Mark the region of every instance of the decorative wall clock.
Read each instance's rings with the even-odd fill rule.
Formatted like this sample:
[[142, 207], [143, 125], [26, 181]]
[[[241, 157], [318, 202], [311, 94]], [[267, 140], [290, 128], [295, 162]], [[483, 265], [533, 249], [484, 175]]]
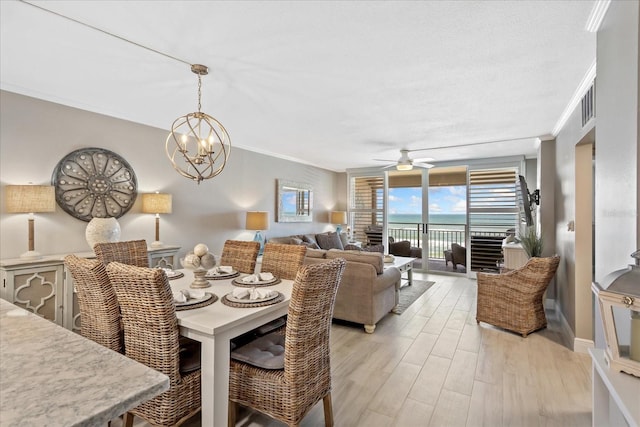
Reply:
[[55, 188], [56, 202], [62, 209], [74, 217], [87, 222], [93, 218], [122, 217], [133, 205], [137, 195], [137, 183], [135, 174], [128, 162], [114, 152], [99, 148], [84, 148], [72, 152], [67, 155], [57, 164], [52, 177], [52, 184]]

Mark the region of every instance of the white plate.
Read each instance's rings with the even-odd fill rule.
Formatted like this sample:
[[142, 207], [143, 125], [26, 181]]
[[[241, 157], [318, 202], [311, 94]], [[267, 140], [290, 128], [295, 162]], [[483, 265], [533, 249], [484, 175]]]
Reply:
[[211, 273], [207, 272], [207, 273], [205, 276], [205, 278], [210, 277], [226, 277], [233, 276], [238, 274], [238, 270], [234, 270], [230, 273]]
[[262, 302], [269, 301], [278, 297], [279, 293], [277, 291], [274, 295], [264, 298], [250, 300], [252, 299], [244, 298], [242, 299], [234, 297], [232, 293], [227, 294], [226, 296], [227, 300], [228, 300], [235, 303], [258, 303]]
[[196, 304], [207, 301], [213, 297], [213, 294], [211, 293], [206, 292], [204, 296], [200, 298], [189, 298], [186, 302], [180, 303], [175, 301], [175, 305], [178, 307], [191, 305]]
[[241, 279], [243, 278], [239, 278], [233, 279], [235, 283], [248, 286], [253, 285], [262, 285], [274, 283], [278, 281], [278, 278], [274, 276], [273, 279], [267, 280], [262, 280], [251, 282], [245, 282]]

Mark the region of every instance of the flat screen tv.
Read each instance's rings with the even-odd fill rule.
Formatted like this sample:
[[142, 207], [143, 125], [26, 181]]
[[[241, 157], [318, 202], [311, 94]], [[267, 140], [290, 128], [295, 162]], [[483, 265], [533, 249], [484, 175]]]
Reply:
[[528, 226], [532, 226], [534, 224], [531, 210], [532, 202], [525, 178], [521, 175], [519, 175], [519, 180], [516, 185], [517, 201], [520, 211], [520, 217], [522, 222]]

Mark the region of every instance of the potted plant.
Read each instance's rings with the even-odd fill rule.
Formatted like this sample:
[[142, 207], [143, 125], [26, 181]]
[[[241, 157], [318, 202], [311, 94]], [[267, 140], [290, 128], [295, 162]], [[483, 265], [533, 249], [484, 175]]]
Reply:
[[533, 257], [542, 257], [543, 246], [544, 244], [542, 236], [538, 234], [534, 226], [527, 226], [520, 234], [520, 241], [523, 248], [530, 258]]

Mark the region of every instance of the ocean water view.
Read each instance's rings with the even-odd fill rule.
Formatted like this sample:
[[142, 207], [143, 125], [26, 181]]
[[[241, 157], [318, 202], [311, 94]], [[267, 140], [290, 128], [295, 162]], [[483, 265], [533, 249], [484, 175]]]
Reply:
[[[445, 228], [456, 230], [460, 229], [464, 230], [464, 225], [466, 221], [466, 214], [431, 214], [429, 217], [429, 221], [432, 227], [440, 228], [444, 225], [448, 226]], [[388, 222], [392, 228], [415, 228], [414, 224], [418, 224], [422, 223], [422, 216], [419, 214], [388, 214]]]

